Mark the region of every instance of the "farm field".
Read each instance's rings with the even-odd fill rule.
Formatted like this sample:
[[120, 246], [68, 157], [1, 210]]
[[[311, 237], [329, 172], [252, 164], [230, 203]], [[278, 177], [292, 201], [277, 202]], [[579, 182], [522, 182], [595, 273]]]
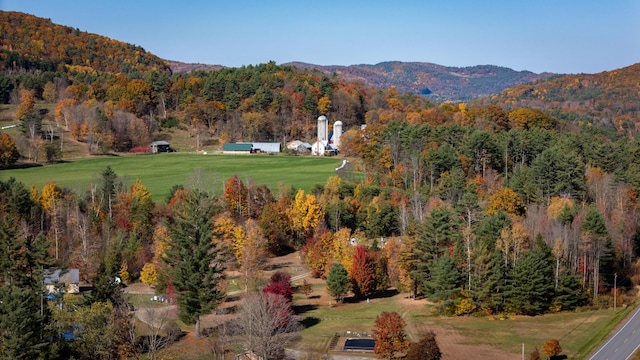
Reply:
[[124, 180], [125, 185], [132, 185], [137, 178], [152, 194], [155, 201], [163, 201], [172, 186], [181, 184], [188, 188], [194, 186], [220, 195], [228, 178], [237, 175], [245, 184], [250, 181], [258, 185], [264, 184], [276, 193], [280, 185], [290, 185], [294, 189], [300, 188], [308, 192], [316, 184], [325, 184], [327, 179], [336, 174], [335, 170], [342, 162], [342, 158], [335, 157], [331, 158], [303, 156], [267, 155], [224, 155], [172, 153], [172, 154], [115, 156], [86, 158], [50, 165], [18, 169], [0, 170], [0, 179], [5, 181], [12, 177], [28, 186], [35, 185], [39, 190], [50, 181], [76, 191], [83, 191], [91, 184], [98, 184], [101, 178], [101, 172], [110, 165], [120, 180]]

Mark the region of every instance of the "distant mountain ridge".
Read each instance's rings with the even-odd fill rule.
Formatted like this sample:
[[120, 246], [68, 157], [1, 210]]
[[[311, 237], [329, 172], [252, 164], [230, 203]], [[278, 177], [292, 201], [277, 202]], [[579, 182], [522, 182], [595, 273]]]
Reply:
[[509, 68], [491, 65], [481, 65], [469, 67], [451, 67], [425, 62], [409, 62], [389, 61], [373, 65], [323, 66], [299, 62], [292, 62], [284, 64], [308, 70], [316, 69], [329, 76], [335, 75], [346, 81], [358, 81], [377, 88], [394, 88], [401, 93], [411, 93], [424, 95], [435, 101], [466, 101], [497, 94], [505, 89], [519, 84], [530, 83], [556, 76], [552, 73], [544, 73], [538, 74], [528, 71], [516, 71]]

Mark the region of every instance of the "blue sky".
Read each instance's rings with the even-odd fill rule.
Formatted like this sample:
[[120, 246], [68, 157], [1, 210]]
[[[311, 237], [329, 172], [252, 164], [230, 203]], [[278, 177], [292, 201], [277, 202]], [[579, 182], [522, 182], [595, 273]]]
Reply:
[[140, 46], [165, 59], [236, 67], [273, 61], [279, 64], [292, 61], [299, 61], [322, 65], [374, 64], [384, 61], [428, 62], [449, 66], [496, 65], [537, 72], [576, 73], [594, 73], [616, 69], [640, 62], [640, 0], [539, 0], [535, 1], [471, 0], [398, 0], [394, 1], [364, 0], [287, 1], [281, 0], [195, 0], [191, 1], [141, 0], [80, 1], [62, 0], [0, 0], [0, 9], [23, 12], [50, 19], [55, 23], [106, 36]]

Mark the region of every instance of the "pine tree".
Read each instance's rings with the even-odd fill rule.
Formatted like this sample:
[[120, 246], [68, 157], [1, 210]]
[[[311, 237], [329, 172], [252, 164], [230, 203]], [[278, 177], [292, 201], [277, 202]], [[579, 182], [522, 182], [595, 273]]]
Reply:
[[[52, 265], [48, 260], [48, 243], [42, 234], [35, 236], [29, 233], [20, 223], [29, 215], [20, 210], [28, 211], [32, 209], [28, 206], [19, 206], [15, 207], [7, 206], [8, 212], [3, 214], [0, 220], [0, 247], [3, 251], [0, 256], [0, 277], [3, 284], [0, 288], [0, 358], [15, 359], [28, 359], [37, 358], [39, 354], [47, 352], [49, 334], [46, 329], [50, 319], [48, 308], [43, 305], [44, 289], [43, 284], [44, 276], [43, 271]], [[20, 189], [25, 189], [21, 183], [14, 183], [15, 187], [9, 187], [18, 193], [23, 193]], [[5, 198], [4, 194], [0, 194], [0, 198]]]
[[170, 225], [172, 241], [171, 246], [166, 252], [165, 262], [170, 266], [171, 279], [175, 288], [180, 320], [188, 324], [196, 324], [196, 335], [199, 336], [199, 318], [216, 307], [225, 295], [220, 288], [220, 283], [223, 278], [223, 263], [224, 259], [221, 249], [221, 245], [213, 237], [213, 230], [212, 218], [214, 214], [214, 208], [210, 199], [206, 194], [196, 191], [191, 191], [187, 196], [184, 202], [180, 203], [175, 213], [174, 223]]
[[343, 265], [339, 263], [334, 263], [331, 267], [328, 274], [326, 282], [328, 291], [337, 302], [342, 302], [345, 295], [350, 289], [350, 280], [347, 272]]
[[449, 300], [454, 292], [458, 289], [460, 289], [463, 281], [463, 275], [457, 267], [452, 259], [448, 255], [440, 258], [434, 264], [431, 273], [431, 278], [423, 284], [423, 288], [427, 296], [432, 299], [437, 301], [442, 300]]
[[520, 260], [509, 273], [507, 289], [505, 293], [506, 303], [508, 309], [518, 314], [533, 315], [541, 314], [548, 310], [553, 293], [553, 286], [554, 272], [548, 252], [541, 249], [536, 249], [525, 252]]

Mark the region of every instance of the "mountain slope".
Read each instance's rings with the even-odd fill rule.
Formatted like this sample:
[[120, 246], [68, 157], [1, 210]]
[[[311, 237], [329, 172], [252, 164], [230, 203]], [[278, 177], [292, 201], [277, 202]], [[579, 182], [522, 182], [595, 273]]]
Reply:
[[298, 62], [293, 62], [286, 64], [305, 69], [315, 69], [330, 76], [334, 75], [347, 81], [359, 81], [378, 88], [393, 88], [402, 93], [410, 92], [424, 95], [435, 101], [458, 100], [467, 100], [479, 98], [496, 94], [509, 87], [524, 83], [528, 83], [554, 76], [549, 73], [536, 74], [528, 71], [516, 71], [508, 68], [490, 65], [485, 65], [460, 68], [420, 62], [384, 62], [374, 65], [328, 66], [322, 66]]
[[528, 107], [557, 112], [561, 115], [571, 113], [576, 114], [599, 125], [615, 125], [619, 132], [630, 126], [636, 127], [640, 113], [640, 63], [623, 68], [594, 74], [563, 75], [540, 81], [536, 83], [519, 85], [507, 89], [496, 95], [481, 100], [480, 102], [497, 104], [507, 108], [520, 107]]
[[151, 70], [169, 73], [170, 69], [166, 61], [146, 51], [141, 47], [115, 40], [102, 36], [81, 31], [71, 27], [54, 24], [50, 20], [18, 12], [0, 11], [0, 71], [7, 70], [63, 70], [64, 65], [77, 66], [85, 66], [101, 72], [122, 73], [128, 74], [141, 73]]

